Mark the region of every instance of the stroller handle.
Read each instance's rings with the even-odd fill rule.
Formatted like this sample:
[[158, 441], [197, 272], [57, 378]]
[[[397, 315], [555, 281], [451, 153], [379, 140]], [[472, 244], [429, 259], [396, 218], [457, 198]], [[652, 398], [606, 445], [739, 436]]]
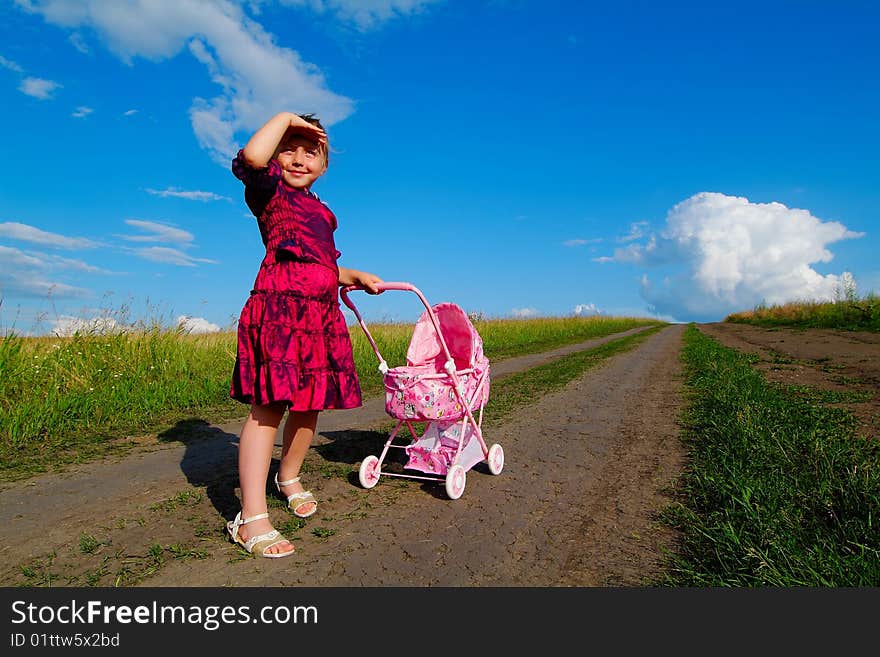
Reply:
[[[416, 287], [409, 283], [405, 282], [381, 282], [374, 285], [379, 291], [392, 290], [416, 291], [421, 297], [421, 294]], [[356, 290], [366, 290], [365, 286], [357, 285], [350, 285], [342, 288], [341, 293], [347, 296], [348, 292]]]
[[[454, 369], [454, 362], [445, 340], [440, 330], [439, 322], [431, 306], [418, 288], [408, 282], [382, 282], [375, 285], [381, 293], [387, 290], [411, 291], [415, 293], [424, 305], [432, 322], [448, 365]], [[388, 367], [366, 325], [359, 312], [349, 297], [349, 292], [356, 290], [366, 290], [365, 286], [355, 285], [340, 287], [340, 297], [343, 302], [355, 315], [380, 363], [379, 368], [384, 375]]]

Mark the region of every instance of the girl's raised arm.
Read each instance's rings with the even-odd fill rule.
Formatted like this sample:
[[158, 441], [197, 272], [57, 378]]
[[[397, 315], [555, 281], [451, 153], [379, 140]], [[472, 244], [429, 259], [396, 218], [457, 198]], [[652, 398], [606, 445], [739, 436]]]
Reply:
[[263, 168], [267, 166], [289, 128], [295, 128], [305, 134], [314, 138], [321, 144], [326, 145], [326, 133], [316, 126], [306, 121], [296, 114], [289, 112], [281, 112], [272, 117], [252, 136], [243, 149], [244, 158], [251, 167], [258, 168]]

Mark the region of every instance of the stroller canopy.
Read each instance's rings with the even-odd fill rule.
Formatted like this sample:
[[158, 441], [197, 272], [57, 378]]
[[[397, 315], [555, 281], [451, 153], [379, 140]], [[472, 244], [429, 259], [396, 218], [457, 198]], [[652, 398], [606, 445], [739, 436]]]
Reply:
[[[441, 303], [436, 305], [432, 309], [437, 318], [440, 331], [453, 358], [457, 370], [471, 368], [485, 360], [481, 338], [463, 309], [452, 303]], [[446, 359], [438, 335], [426, 309], [416, 323], [407, 354], [407, 363], [411, 366], [431, 364], [441, 371]]]

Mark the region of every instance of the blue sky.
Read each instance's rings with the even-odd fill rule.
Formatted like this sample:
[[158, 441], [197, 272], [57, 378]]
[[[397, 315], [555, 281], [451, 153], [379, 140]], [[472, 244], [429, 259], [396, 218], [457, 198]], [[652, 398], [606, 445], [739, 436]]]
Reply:
[[[276, 111], [316, 112], [327, 124], [332, 148], [330, 169], [313, 187], [339, 217], [340, 264], [419, 286], [430, 302], [451, 301], [492, 318], [589, 314], [652, 316], [678, 321], [714, 321], [762, 302], [832, 298], [855, 285], [857, 295], [880, 291], [880, 144], [877, 28], [880, 9], [868, 2], [669, 3], [590, 3], [520, 0], [310, 0], [196, 1], [14, 0], [0, 8], [0, 93], [3, 153], [0, 193], [0, 327], [30, 334], [60, 333], [81, 322], [182, 321], [195, 331], [232, 328], [264, 253], [257, 228], [244, 205], [241, 185], [229, 171], [229, 157]], [[379, 297], [355, 296], [359, 308], [370, 321], [410, 321], [423, 309], [412, 294], [390, 292]]]

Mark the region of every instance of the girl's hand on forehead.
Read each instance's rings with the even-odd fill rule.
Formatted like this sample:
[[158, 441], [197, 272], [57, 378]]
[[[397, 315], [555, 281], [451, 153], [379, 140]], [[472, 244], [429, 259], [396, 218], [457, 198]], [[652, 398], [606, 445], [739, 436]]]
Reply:
[[317, 140], [321, 144], [327, 144], [327, 136], [324, 130], [295, 114], [291, 115], [290, 125], [292, 132], [302, 134]]

